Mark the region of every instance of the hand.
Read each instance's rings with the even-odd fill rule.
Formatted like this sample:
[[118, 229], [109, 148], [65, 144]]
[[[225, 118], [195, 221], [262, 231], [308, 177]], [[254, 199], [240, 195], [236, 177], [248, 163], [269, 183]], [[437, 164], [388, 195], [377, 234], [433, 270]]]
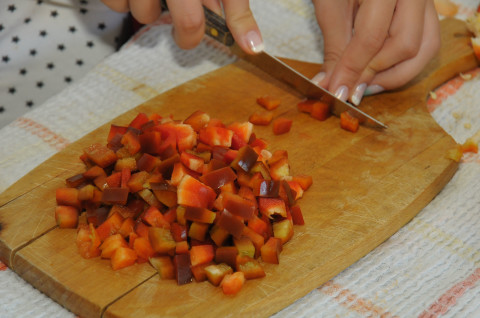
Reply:
[[436, 53], [440, 46], [440, 31], [437, 14], [432, 0], [313, 0], [316, 12], [317, 20], [324, 36], [325, 58], [322, 72], [316, 75], [313, 80], [333, 93], [342, 100], [350, 100], [353, 104], [358, 105], [364, 94], [372, 94], [402, 86], [416, 76]]
[[[168, 7], [173, 21], [173, 37], [178, 46], [183, 49], [190, 49], [196, 47], [203, 38], [205, 30], [205, 24], [204, 13], [202, 5], [221, 15], [222, 11], [220, 0], [167, 0]], [[227, 24], [235, 40], [244, 51], [251, 54], [258, 53], [262, 51], [264, 47], [260, 32], [249, 6], [249, 0], [222, 0], [223, 8]], [[119, 12], [131, 12], [134, 18], [141, 23], [146, 24], [154, 22], [160, 16], [161, 12], [160, 0], [102, 0], [103, 3], [113, 10]]]

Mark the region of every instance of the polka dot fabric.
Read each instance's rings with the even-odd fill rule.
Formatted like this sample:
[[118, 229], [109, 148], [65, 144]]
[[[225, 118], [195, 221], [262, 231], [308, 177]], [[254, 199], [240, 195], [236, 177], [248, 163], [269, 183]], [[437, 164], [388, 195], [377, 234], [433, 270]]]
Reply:
[[97, 0], [65, 1], [10, 1], [2, 0], [0, 6], [0, 128], [43, 103], [50, 97], [58, 93], [85, 75], [90, 69], [115, 51], [124, 19], [124, 15], [114, 13]]

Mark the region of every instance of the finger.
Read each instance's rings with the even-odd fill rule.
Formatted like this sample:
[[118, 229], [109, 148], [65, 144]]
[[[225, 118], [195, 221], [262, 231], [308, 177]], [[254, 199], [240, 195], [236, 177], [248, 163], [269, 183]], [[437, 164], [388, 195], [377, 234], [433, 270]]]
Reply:
[[139, 22], [143, 24], [148, 24], [153, 22], [160, 16], [161, 12], [160, 2], [157, 0], [130, 0], [129, 2], [130, 10], [134, 18]]
[[350, 97], [354, 86], [372, 58], [379, 52], [387, 37], [393, 14], [396, 2], [395, 0], [365, 0], [359, 8], [354, 23], [354, 33], [340, 60], [335, 67], [328, 89], [336, 95], [339, 99], [345, 100]]
[[353, 26], [354, 3], [343, 1], [339, 2], [336, 0], [329, 1], [319, 0], [314, 0], [313, 3], [315, 10], [316, 19], [322, 32], [324, 44], [324, 60], [321, 72], [316, 75], [311, 80], [324, 88], [328, 87], [330, 77], [343, 52], [351, 39]]
[[375, 73], [386, 69], [404, 60], [412, 58], [417, 55], [422, 42], [423, 32], [425, 21], [425, 17], [426, 1], [420, 0], [407, 0], [398, 2], [394, 18], [390, 30], [390, 34], [380, 52], [370, 62], [369, 66]]
[[414, 57], [398, 64], [384, 71], [377, 74], [372, 81], [366, 91], [366, 94], [370, 94], [377, 93], [384, 90], [394, 89], [404, 85], [412, 79], [419, 73], [438, 51], [440, 47], [440, 27], [437, 14], [433, 5], [433, 2], [428, 1], [426, 5], [424, 24], [424, 30], [422, 38], [422, 42], [418, 54]]
[[264, 50], [264, 43], [259, 29], [249, 5], [249, 0], [223, 0], [223, 5], [227, 24], [235, 40], [242, 49], [246, 52], [252, 54], [258, 53]]
[[103, 3], [108, 7], [114, 11], [119, 12], [125, 13], [130, 11], [128, 0], [102, 0]]
[[416, 56], [419, 51], [422, 42], [423, 32], [425, 21], [425, 10], [426, 0], [399, 0], [397, 4], [389, 31], [389, 35], [385, 41], [381, 49], [370, 62], [354, 86], [353, 93], [350, 100], [357, 106], [360, 102], [368, 83], [372, 81], [376, 73], [383, 71], [399, 63], [412, 58]]
[[201, 0], [167, 0], [170, 13], [172, 17], [173, 25], [173, 37], [178, 46], [183, 49], [190, 49], [195, 47], [200, 43], [203, 38], [205, 30], [205, 23], [204, 12]]
[[219, 0], [203, 0], [203, 5], [210, 9], [211, 10], [215, 13], [220, 16], [223, 16], [222, 8], [221, 4]]

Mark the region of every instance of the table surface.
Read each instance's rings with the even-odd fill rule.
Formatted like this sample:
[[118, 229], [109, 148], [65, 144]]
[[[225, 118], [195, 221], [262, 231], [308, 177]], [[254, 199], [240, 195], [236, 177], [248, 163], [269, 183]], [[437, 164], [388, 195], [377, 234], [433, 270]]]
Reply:
[[[480, 237], [477, 233], [480, 225], [480, 157], [477, 153], [463, 156], [458, 172], [437, 197], [410, 222], [388, 240], [334, 278], [275, 315], [279, 317], [333, 317], [414, 317], [471, 317], [480, 311]], [[233, 62], [234, 58], [228, 55], [217, 45], [207, 38], [193, 51], [181, 51], [172, 41], [168, 15], [157, 22], [142, 29], [118, 51], [97, 65], [82, 79], [35, 109], [0, 130], [0, 191], [4, 190], [52, 155], [104, 123], [147, 100], [189, 80]], [[266, 0], [255, 0], [250, 3], [260, 26], [268, 50], [275, 55], [312, 62], [322, 62], [322, 39], [316, 23], [310, 1]], [[460, 144], [480, 130], [480, 108], [476, 102], [480, 96], [480, 69], [470, 71], [472, 78], [467, 81], [460, 77], [451, 80], [435, 91], [436, 98], [428, 100], [428, 110], [440, 125]], [[0, 262], [0, 317], [76, 317], [26, 283]], [[473, 13], [479, 1], [461, 0], [457, 18], [463, 19]]]

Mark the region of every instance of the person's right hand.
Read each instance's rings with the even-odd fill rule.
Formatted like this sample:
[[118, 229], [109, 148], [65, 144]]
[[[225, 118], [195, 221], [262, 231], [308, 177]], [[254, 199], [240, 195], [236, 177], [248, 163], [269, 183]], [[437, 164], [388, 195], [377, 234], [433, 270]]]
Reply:
[[[167, 0], [168, 7], [173, 21], [173, 37], [178, 46], [183, 49], [190, 49], [196, 47], [203, 38], [205, 30], [205, 22], [204, 11], [202, 5], [204, 5], [216, 13], [222, 16], [222, 4], [227, 24], [235, 40], [244, 51], [250, 54], [262, 52], [264, 47], [262, 38], [258, 27], [249, 6], [249, 0], [220, 0], [201, 0]], [[103, 3], [113, 10], [119, 12], [130, 12], [137, 21], [144, 24], [152, 23], [161, 15], [161, 9], [160, 0], [102, 0]]]

